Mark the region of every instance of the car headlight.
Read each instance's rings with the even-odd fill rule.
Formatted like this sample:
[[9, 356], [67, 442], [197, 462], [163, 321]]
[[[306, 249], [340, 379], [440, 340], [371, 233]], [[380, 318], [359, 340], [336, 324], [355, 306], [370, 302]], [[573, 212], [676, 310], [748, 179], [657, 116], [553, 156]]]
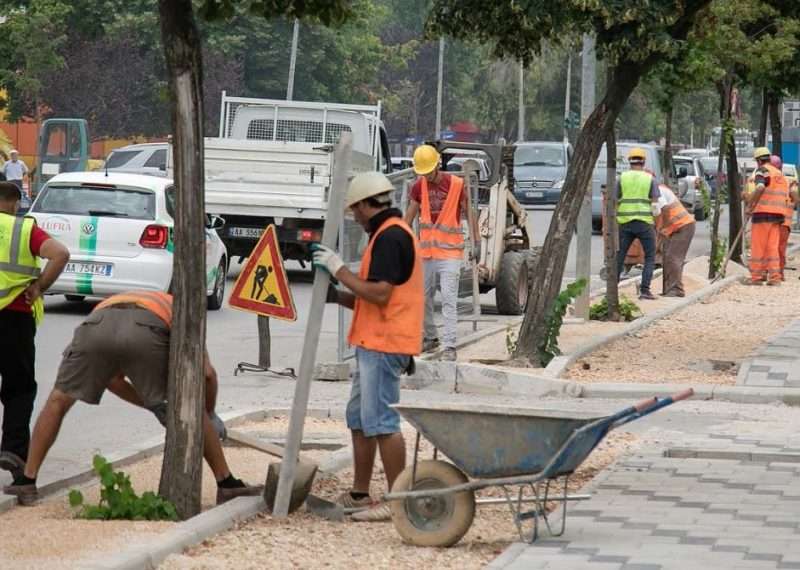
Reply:
[[555, 181], [552, 187], [554, 189], [562, 189], [562, 188], [564, 184], [564, 179], [559, 180]]

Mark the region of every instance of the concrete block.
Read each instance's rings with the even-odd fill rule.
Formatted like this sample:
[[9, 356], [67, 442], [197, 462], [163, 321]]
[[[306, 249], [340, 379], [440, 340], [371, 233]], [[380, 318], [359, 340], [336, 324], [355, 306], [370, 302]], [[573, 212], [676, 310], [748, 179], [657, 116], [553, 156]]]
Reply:
[[325, 381], [332, 381], [336, 382], [341, 381], [349, 381], [351, 370], [350, 363], [346, 362], [332, 362], [330, 363], [319, 363], [316, 365], [312, 376], [314, 380]]

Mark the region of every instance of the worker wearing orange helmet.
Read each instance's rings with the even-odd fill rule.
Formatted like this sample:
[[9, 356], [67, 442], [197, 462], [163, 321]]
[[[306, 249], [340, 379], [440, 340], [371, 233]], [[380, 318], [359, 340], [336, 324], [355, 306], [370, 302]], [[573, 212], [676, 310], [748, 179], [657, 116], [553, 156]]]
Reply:
[[772, 286], [779, 285], [781, 281], [780, 249], [781, 233], [789, 205], [789, 184], [782, 171], [771, 164], [771, 154], [767, 147], [760, 147], [754, 150], [754, 157], [758, 164], [754, 176], [755, 188], [743, 195], [752, 222], [750, 268], [751, 278], [749, 283], [753, 285], [767, 284]]
[[652, 300], [656, 298], [649, 289], [655, 267], [656, 243], [654, 208], [661, 194], [654, 176], [645, 171], [646, 152], [640, 148], [633, 148], [628, 155], [630, 170], [623, 172], [617, 183], [617, 220], [619, 227], [619, 238], [620, 246], [617, 259], [617, 277], [621, 275], [628, 250], [635, 240], [639, 240], [644, 250], [645, 260], [640, 289], [639, 299]]
[[[796, 181], [789, 182], [789, 198], [786, 209], [784, 220], [780, 232], [779, 251], [781, 280], [785, 280], [786, 253], [796, 205], [798, 201], [798, 190]], [[770, 162], [775, 168], [782, 171], [783, 164], [781, 157], [775, 155], [771, 155]]]
[[[438, 330], [434, 320], [434, 299], [438, 277], [442, 303], [443, 331], [442, 339], [443, 360], [456, 360], [457, 320], [457, 302], [461, 268], [464, 257], [464, 238], [462, 228], [462, 218], [466, 215], [474, 244], [479, 243], [476, 219], [470, 206], [463, 179], [440, 171], [440, 154], [432, 145], [422, 145], [415, 150], [413, 157], [413, 169], [420, 176], [411, 189], [405, 220], [411, 226], [419, 214], [420, 249], [424, 267], [425, 311], [423, 352], [435, 351], [439, 346]], [[471, 254], [477, 259], [479, 251], [474, 247]]]

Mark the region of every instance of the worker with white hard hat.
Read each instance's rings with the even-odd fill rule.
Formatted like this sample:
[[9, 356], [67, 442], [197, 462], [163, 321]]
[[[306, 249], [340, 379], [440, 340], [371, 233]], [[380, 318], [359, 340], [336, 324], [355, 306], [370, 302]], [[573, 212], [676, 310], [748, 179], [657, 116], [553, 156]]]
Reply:
[[23, 192], [23, 181], [25, 176], [28, 175], [28, 168], [24, 161], [20, 160], [18, 151], [15, 149], [9, 152], [10, 159], [3, 166], [3, 173], [7, 181], [17, 186]]
[[354, 310], [348, 341], [356, 349], [356, 369], [353, 373], [351, 395], [346, 410], [346, 420], [352, 436], [354, 457], [354, 480], [352, 489], [343, 493], [338, 500], [346, 508], [365, 508], [351, 517], [358, 522], [388, 520], [391, 516], [390, 506], [386, 502], [373, 506], [369, 493], [376, 449], [380, 452], [389, 491], [397, 477], [405, 467], [405, 443], [400, 428], [400, 416], [392, 406], [400, 401], [400, 375], [412, 368], [414, 356], [421, 352], [424, 303], [422, 262], [418, 242], [399, 210], [391, 207], [392, 183], [380, 172], [365, 172], [355, 176], [348, 188], [345, 205], [370, 237], [357, 274], [348, 269], [339, 255], [329, 248], [318, 244], [312, 245], [314, 266], [326, 271], [350, 291], [336, 290], [335, 302]]

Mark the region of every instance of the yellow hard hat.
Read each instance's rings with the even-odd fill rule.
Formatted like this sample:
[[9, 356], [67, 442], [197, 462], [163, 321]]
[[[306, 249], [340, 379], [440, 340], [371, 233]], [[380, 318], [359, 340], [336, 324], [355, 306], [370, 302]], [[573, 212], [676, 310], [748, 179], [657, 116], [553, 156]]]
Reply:
[[754, 150], [753, 158], [757, 160], [764, 158], [769, 159], [771, 155], [770, 150], [766, 147], [759, 147]]
[[359, 173], [352, 179], [348, 187], [345, 199], [345, 207], [348, 208], [361, 201], [371, 197], [376, 197], [383, 194], [387, 195], [385, 200], [378, 200], [387, 204], [391, 202], [391, 196], [390, 192], [394, 191], [394, 186], [385, 175], [379, 172], [372, 171]]
[[440, 159], [440, 155], [434, 147], [430, 145], [422, 145], [414, 151], [413, 158], [413, 168], [416, 174], [420, 175], [424, 175], [428, 174], [438, 167]]
[[636, 161], [640, 161], [644, 162], [646, 159], [646, 154], [643, 148], [636, 147], [631, 149], [628, 155], [628, 161], [632, 162]]

